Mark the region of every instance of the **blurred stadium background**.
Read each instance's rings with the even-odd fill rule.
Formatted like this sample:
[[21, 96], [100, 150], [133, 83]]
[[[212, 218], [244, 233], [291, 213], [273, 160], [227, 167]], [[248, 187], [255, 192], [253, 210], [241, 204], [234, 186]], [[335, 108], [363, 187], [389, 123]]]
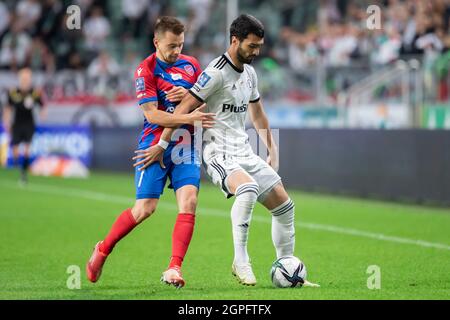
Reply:
[[[39, 122], [41, 128], [33, 141], [33, 155], [48, 158], [34, 165], [35, 172], [42, 174], [87, 175], [88, 168], [131, 171], [130, 157], [142, 123], [142, 114], [135, 101], [132, 77], [138, 62], [154, 51], [152, 40], [152, 26], [159, 15], [176, 15], [187, 25], [184, 52], [197, 57], [203, 66], [225, 50], [228, 41], [227, 26], [239, 12], [249, 12], [263, 21], [267, 29], [263, 53], [255, 63], [259, 78], [259, 88], [273, 128], [280, 128], [281, 173], [289, 187], [413, 201], [450, 205], [449, 132], [443, 129], [450, 129], [450, 0], [387, 0], [383, 1], [341, 0], [308, 1], [304, 0], [232, 0], [224, 1], [202, 0], [80, 0], [76, 1], [48, 0], [0, 1], [0, 92], [4, 93], [17, 84], [17, 70], [26, 65], [34, 70], [34, 83], [45, 92], [48, 115]], [[380, 7], [381, 29], [369, 30], [368, 23], [372, 12], [367, 11], [371, 4]], [[72, 4], [80, 8], [80, 29], [67, 28], [72, 11], [67, 11]], [[7, 136], [1, 134], [0, 161], [8, 165]], [[74, 159], [68, 168], [50, 156], [64, 156]]]
[[[449, 299], [450, 201], [450, 0], [327, 0], [319, 1], [297, 0], [96, 0], [8, 0], [0, 2], [0, 80], [1, 106], [5, 105], [5, 92], [18, 85], [17, 72], [23, 66], [32, 67], [34, 84], [44, 91], [48, 117], [39, 120], [39, 127], [32, 144], [34, 174], [54, 177], [31, 177], [27, 188], [17, 185], [18, 171], [9, 168], [11, 163], [8, 137], [0, 127], [0, 162], [6, 169], [0, 169], [0, 233], [2, 237], [0, 272], [0, 299], [100, 299], [121, 298], [141, 299]], [[158, 280], [170, 249], [170, 237], [176, 207], [173, 194], [166, 191], [154, 218], [127, 238], [105, 268], [102, 282], [92, 287], [83, 277], [82, 290], [68, 290], [66, 267], [80, 266], [81, 272], [95, 242], [103, 236], [118, 213], [134, 201], [132, 157], [144, 119], [135, 99], [133, 73], [138, 63], [153, 51], [152, 26], [159, 15], [175, 15], [188, 26], [184, 53], [197, 57], [204, 68], [212, 58], [223, 53], [228, 43], [227, 27], [238, 13], [251, 13], [265, 23], [266, 35], [262, 55], [255, 60], [263, 102], [280, 144], [280, 174], [297, 206], [298, 256], [305, 260], [311, 279], [321, 283], [321, 290], [281, 291], [271, 287], [268, 271], [274, 258], [270, 237], [270, 219], [260, 206], [255, 210], [249, 246], [259, 284], [253, 289], [238, 287], [229, 274], [232, 247], [229, 217], [229, 204], [216, 188], [204, 182], [200, 195], [198, 223], [184, 271], [189, 284], [181, 293], [159, 285]], [[382, 290], [368, 290], [366, 268], [374, 264], [380, 266], [383, 275]], [[380, 7], [381, 29], [370, 30], [367, 25], [370, 4]], [[80, 7], [80, 29], [69, 30], [67, 23], [74, 11], [67, 10], [72, 4]], [[60, 176], [89, 178], [61, 180]], [[204, 282], [204, 274], [217, 275]], [[377, 200], [357, 200], [355, 196]]]
[[[32, 145], [34, 174], [53, 177], [32, 176], [26, 188], [17, 185], [18, 171], [11, 169], [9, 139], [0, 127], [0, 163], [8, 169], [0, 169], [0, 233], [2, 237], [0, 272], [0, 299], [382, 299], [448, 299], [450, 290], [448, 275], [450, 240], [450, 0], [326, 0], [320, 1], [298, 0], [102, 0], [2, 0], [0, 4], [0, 105], [5, 106], [5, 92], [18, 85], [17, 72], [23, 66], [32, 67], [34, 84], [44, 91], [48, 117], [38, 120], [39, 126]], [[118, 213], [134, 201], [132, 157], [144, 118], [135, 101], [133, 73], [138, 63], [153, 51], [152, 26], [159, 15], [175, 15], [187, 25], [185, 53], [196, 56], [204, 68], [211, 59], [224, 52], [228, 42], [227, 27], [238, 14], [246, 12], [258, 17], [267, 26], [263, 53], [255, 62], [264, 104], [280, 144], [280, 174], [297, 206], [297, 255], [306, 262], [310, 279], [323, 285], [320, 290], [277, 290], [271, 287], [268, 271], [274, 258], [270, 236], [270, 219], [260, 206], [255, 210], [249, 246], [259, 284], [253, 289], [238, 287], [229, 274], [232, 245], [229, 217], [229, 204], [216, 188], [204, 182], [199, 200], [199, 219], [184, 271], [189, 285], [177, 292], [160, 285], [158, 281], [170, 250], [170, 237], [176, 207], [173, 194], [166, 191], [155, 216], [125, 240], [105, 268], [102, 281], [94, 286], [82, 277], [80, 286], [70, 280], [72, 270], [82, 270], [93, 244], [103, 236]], [[374, 264], [382, 269], [381, 290], [370, 290], [368, 267]], [[371, 15], [367, 10], [371, 4], [380, 7], [381, 29], [369, 30], [367, 23]], [[80, 7], [80, 29], [68, 29], [68, 21], [76, 11], [66, 11], [72, 4]], [[89, 179], [60, 179], [61, 175]], [[354, 196], [384, 200], [357, 200]], [[205, 281], [205, 274], [216, 275]]]

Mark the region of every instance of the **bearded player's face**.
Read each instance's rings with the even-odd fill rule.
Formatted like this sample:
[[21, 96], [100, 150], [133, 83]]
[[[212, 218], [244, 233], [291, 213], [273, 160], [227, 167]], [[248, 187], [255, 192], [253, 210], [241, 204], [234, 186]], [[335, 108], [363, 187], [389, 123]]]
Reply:
[[177, 61], [182, 50], [184, 43], [184, 33], [177, 35], [169, 31], [167, 31], [161, 34], [160, 34], [155, 37], [155, 41], [154, 43], [156, 48], [159, 52], [163, 59], [167, 63], [173, 63]]
[[260, 53], [261, 48], [264, 42], [264, 39], [257, 36], [253, 34], [249, 34], [243, 41], [239, 41], [238, 51], [237, 52], [237, 56], [240, 62], [246, 64], [251, 64], [256, 56], [257, 57]]

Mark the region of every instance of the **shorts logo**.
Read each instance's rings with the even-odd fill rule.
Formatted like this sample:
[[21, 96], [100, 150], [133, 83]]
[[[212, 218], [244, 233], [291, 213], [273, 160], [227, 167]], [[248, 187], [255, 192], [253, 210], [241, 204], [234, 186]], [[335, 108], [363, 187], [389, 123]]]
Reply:
[[204, 72], [200, 75], [200, 76], [198, 80], [198, 84], [202, 87], [204, 87], [211, 78], [209, 75]]
[[191, 76], [195, 75], [194, 74], [194, 70], [192, 66], [190, 65], [185, 65], [184, 68], [187, 73]]
[[135, 82], [136, 88], [136, 92], [144, 91], [145, 89], [145, 81], [143, 77], [140, 77], [136, 79], [136, 84]]

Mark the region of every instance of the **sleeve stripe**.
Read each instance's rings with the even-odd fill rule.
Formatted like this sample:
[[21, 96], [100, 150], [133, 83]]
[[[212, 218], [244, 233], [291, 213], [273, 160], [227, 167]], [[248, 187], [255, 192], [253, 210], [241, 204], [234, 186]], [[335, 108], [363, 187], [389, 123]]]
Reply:
[[156, 97], [149, 97], [139, 100], [139, 105], [141, 105], [148, 102], [153, 102], [158, 100], [158, 98]]
[[260, 97], [257, 98], [253, 100], [248, 101], [251, 103], [255, 103], [259, 101], [260, 99]]
[[199, 101], [203, 103], [205, 101], [197, 95], [191, 90], [188, 91], [188, 92]]

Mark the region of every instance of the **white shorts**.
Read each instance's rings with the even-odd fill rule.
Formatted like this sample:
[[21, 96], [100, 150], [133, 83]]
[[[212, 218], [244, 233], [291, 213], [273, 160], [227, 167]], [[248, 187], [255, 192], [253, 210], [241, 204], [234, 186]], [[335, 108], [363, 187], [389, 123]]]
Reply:
[[227, 180], [229, 175], [238, 170], [243, 170], [251, 176], [259, 186], [259, 192], [258, 201], [262, 202], [270, 191], [282, 180], [273, 168], [258, 156], [253, 154], [248, 157], [236, 157], [220, 155], [217, 155], [207, 160], [204, 160], [203, 164], [212, 182], [220, 187], [227, 198], [234, 196], [228, 189]]

